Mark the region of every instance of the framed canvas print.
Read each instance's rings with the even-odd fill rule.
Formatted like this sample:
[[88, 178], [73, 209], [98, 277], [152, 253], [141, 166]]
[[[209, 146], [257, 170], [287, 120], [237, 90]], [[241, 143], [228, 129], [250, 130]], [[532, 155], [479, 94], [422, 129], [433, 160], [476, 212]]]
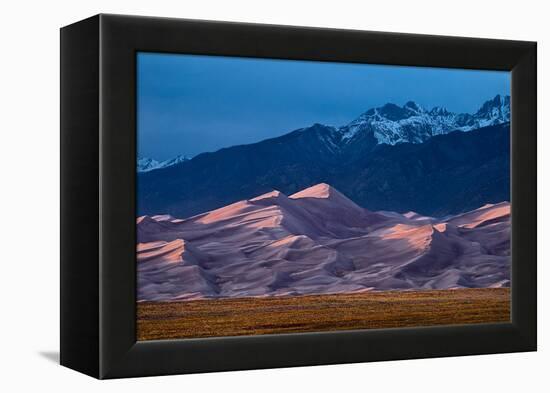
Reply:
[[526, 42], [107, 15], [99, 15], [61, 29], [61, 364], [98, 378], [106, 378], [525, 351], [536, 351], [536, 43]]

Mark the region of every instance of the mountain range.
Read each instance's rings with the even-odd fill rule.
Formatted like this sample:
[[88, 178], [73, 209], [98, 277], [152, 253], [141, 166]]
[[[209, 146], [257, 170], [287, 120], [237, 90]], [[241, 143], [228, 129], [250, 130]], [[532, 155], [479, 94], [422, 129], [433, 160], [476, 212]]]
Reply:
[[318, 124], [290, 132], [281, 136], [246, 145], [233, 146], [209, 153], [203, 153], [175, 165], [140, 173], [138, 179], [138, 215], [165, 213], [180, 217], [188, 217], [276, 189], [288, 195], [320, 182], [332, 184], [360, 206], [371, 209], [403, 212], [414, 210], [422, 214], [440, 217], [473, 209], [486, 203], [493, 203], [509, 199], [510, 176], [509, 97], [497, 96], [482, 105], [474, 115], [454, 114], [440, 108], [425, 110], [412, 102], [399, 107], [389, 104], [368, 111], [346, 126], [339, 128]]
[[144, 216], [137, 218], [137, 239], [138, 301], [172, 301], [205, 298], [257, 296], [272, 296], [358, 292], [373, 290], [442, 289], [510, 286], [510, 203], [489, 204], [465, 213], [438, 219], [413, 212], [400, 213], [383, 211], [376, 212], [362, 208], [330, 185], [321, 183], [288, 196], [276, 190], [185, 219], [178, 219], [168, 215]]
[[[453, 113], [442, 107], [437, 107], [427, 110], [410, 100], [402, 107], [392, 103], [388, 103], [381, 107], [370, 109], [348, 124], [338, 128], [331, 127], [333, 135], [329, 138], [331, 143], [338, 145], [352, 144], [366, 135], [372, 135], [375, 144], [422, 143], [433, 136], [445, 134], [456, 130], [467, 131], [488, 126], [510, 122], [510, 96], [504, 96], [496, 95], [493, 99], [486, 101], [474, 114], [462, 113]], [[174, 158], [160, 162], [150, 158], [138, 156], [137, 171], [142, 172], [168, 167], [189, 160], [189, 156], [179, 155]]]
[[374, 108], [367, 111], [347, 125], [338, 129], [338, 132], [346, 143], [352, 144], [363, 135], [372, 135], [378, 144], [387, 144], [394, 145], [398, 143], [422, 143], [434, 136], [448, 133], [455, 130], [466, 131], [499, 124], [510, 122], [510, 97], [497, 95], [491, 100], [485, 102], [474, 114], [462, 113], [453, 113], [442, 107], [435, 107], [430, 110], [426, 110], [411, 100], [401, 107], [391, 103], [378, 108]]
[[154, 159], [146, 157], [138, 157], [137, 162], [137, 173], [147, 172], [152, 170], [165, 168], [171, 166], [187, 161], [191, 158], [187, 157], [189, 156], [181, 155], [176, 156], [176, 157], [166, 160], [160, 162]]

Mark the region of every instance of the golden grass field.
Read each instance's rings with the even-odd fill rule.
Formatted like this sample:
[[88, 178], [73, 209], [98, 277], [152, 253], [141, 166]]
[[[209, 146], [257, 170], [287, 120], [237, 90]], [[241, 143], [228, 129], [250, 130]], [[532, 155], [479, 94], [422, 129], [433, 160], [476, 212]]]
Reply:
[[146, 340], [250, 335], [341, 330], [482, 323], [505, 322], [510, 321], [510, 288], [480, 289], [435, 290], [407, 292], [392, 291], [388, 292], [368, 292], [356, 294], [319, 295], [308, 296], [198, 300], [178, 302], [145, 302], [137, 304], [137, 340]]

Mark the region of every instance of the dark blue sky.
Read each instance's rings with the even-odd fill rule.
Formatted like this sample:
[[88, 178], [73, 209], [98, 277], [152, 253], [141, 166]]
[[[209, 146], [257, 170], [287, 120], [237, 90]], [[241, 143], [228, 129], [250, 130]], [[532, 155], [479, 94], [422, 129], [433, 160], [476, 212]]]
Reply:
[[227, 146], [250, 143], [276, 136], [316, 123], [338, 126], [347, 124], [366, 110], [390, 102], [400, 105], [412, 100], [427, 108], [441, 105], [454, 112], [475, 112], [483, 102], [499, 94], [510, 94], [510, 74], [506, 72], [355, 64], [170, 54], [138, 53], [138, 155], [163, 160], [181, 154], [192, 156], [205, 151], [214, 151]]

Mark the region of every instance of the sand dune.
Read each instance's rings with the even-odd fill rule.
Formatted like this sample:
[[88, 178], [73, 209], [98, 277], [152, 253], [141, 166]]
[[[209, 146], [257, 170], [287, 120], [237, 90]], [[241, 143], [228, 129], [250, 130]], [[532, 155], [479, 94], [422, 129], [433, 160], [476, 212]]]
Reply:
[[442, 220], [421, 216], [415, 213], [372, 212], [359, 206], [329, 185], [322, 183], [288, 196], [275, 191], [185, 219], [178, 219], [168, 215], [142, 216], [137, 219], [138, 301], [164, 301], [213, 297], [269, 296], [334, 293], [397, 289], [442, 289], [466, 287], [497, 287], [509, 285], [510, 207], [507, 202], [484, 206], [476, 210]]
[[447, 220], [450, 224], [461, 227], [468, 228], [473, 228], [497, 222], [509, 221], [510, 215], [510, 204], [507, 202], [502, 202], [497, 204], [487, 204], [480, 208], [466, 213], [455, 216]]

